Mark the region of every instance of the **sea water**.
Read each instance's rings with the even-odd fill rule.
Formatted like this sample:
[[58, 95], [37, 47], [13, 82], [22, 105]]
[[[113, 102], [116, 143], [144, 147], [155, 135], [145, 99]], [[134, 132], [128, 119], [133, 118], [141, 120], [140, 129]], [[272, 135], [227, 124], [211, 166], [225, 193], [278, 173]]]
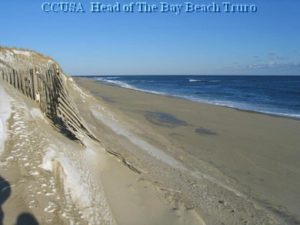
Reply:
[[245, 110], [295, 118], [300, 118], [300, 76], [85, 76], [85, 77], [96, 80], [103, 83], [141, 91], [164, 95], [179, 97], [198, 102], [202, 102]]

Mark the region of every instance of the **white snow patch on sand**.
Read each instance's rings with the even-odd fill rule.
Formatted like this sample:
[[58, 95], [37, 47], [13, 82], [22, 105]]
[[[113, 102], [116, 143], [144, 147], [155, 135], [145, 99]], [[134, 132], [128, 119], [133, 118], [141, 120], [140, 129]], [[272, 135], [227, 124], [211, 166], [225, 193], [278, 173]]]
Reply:
[[6, 124], [11, 114], [11, 110], [10, 97], [5, 91], [1, 85], [0, 86], [0, 152], [1, 154], [4, 149], [4, 143], [7, 135], [6, 134]]
[[[185, 167], [178, 161], [164, 152], [164, 151], [150, 144], [129, 130], [122, 126], [118, 120], [116, 120], [112, 114], [106, 111], [107, 110], [103, 107], [99, 106], [97, 111], [94, 109], [91, 110], [92, 114], [99, 120], [119, 135], [126, 137], [132, 143], [148, 153], [149, 154], [156, 158], [173, 167], [180, 169], [185, 169]], [[101, 110], [102, 112], [99, 111]]]
[[40, 166], [43, 169], [47, 171], [52, 171], [53, 173], [53, 165], [54, 161], [58, 161], [61, 166], [63, 170], [63, 177], [65, 189], [65, 192], [70, 193], [72, 197], [72, 199], [76, 201], [76, 202], [80, 202], [84, 207], [90, 207], [90, 200], [86, 194], [86, 190], [88, 190], [84, 187], [84, 183], [81, 181], [80, 176], [80, 172], [73, 166], [71, 161], [61, 153], [56, 153], [56, 151], [51, 148], [48, 148], [46, 153]]
[[32, 116], [32, 117], [37, 118], [44, 119], [44, 117], [40, 109], [36, 108], [32, 108], [31, 110], [30, 108], [30, 112]]
[[3, 51], [1, 52], [0, 53], [0, 60], [1, 60], [7, 63], [13, 63], [15, 60], [14, 54], [10, 51]]
[[31, 56], [31, 53], [29, 51], [21, 50], [11, 50], [16, 54], [20, 54], [26, 56]]
[[41, 165], [39, 166], [43, 169], [47, 171], [53, 171], [53, 162], [54, 158], [56, 155], [55, 151], [49, 148], [48, 149], [44, 157]]
[[77, 202], [81, 203], [81, 206], [86, 207], [90, 207], [91, 202], [89, 196], [86, 192], [89, 189], [83, 186], [87, 185], [83, 183], [80, 178], [80, 172], [73, 166], [71, 162], [67, 157], [61, 156], [59, 159], [60, 164], [61, 164], [65, 174], [64, 180], [65, 184], [65, 191], [71, 193], [73, 200], [77, 201]]
[[89, 169], [85, 167], [86, 166], [86, 160], [95, 157], [95, 153], [93, 149], [87, 148], [87, 154], [83, 153], [84, 154], [79, 153], [71, 156], [64, 147], [58, 149], [57, 146], [51, 145], [45, 153], [42, 163], [40, 167], [47, 171], [54, 173], [60, 172], [60, 178], [63, 183], [64, 191], [68, 201], [75, 203], [80, 211], [83, 219], [90, 222], [88, 224], [115, 224], [115, 222], [109, 207], [107, 203], [102, 189], [95, 186], [91, 180], [91, 173]]
[[[64, 175], [64, 185], [65, 193], [70, 193], [72, 201], [76, 204], [77, 203], [82, 214], [82, 218], [90, 222], [88, 223], [97, 225], [104, 224], [115, 224], [115, 222], [109, 207], [106, 201], [105, 196], [103, 189], [96, 188], [92, 183], [90, 179], [91, 174], [87, 171], [82, 168], [79, 170], [75, 166], [73, 161], [66, 157], [61, 155], [58, 160], [63, 169]], [[97, 207], [94, 206], [97, 205]]]
[[73, 79], [74, 78], [69, 78], [69, 80], [72, 86], [75, 90], [79, 92], [82, 98], [85, 99], [85, 97], [91, 97], [86, 93], [77, 85]]

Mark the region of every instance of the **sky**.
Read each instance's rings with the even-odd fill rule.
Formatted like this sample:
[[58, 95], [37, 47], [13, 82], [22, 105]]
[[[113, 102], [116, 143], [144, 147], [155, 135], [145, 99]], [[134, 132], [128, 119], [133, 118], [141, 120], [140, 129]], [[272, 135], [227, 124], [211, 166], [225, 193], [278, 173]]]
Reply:
[[[234, 0], [230, 4], [253, 4], [257, 6], [257, 11], [248, 13], [227, 13], [223, 11], [222, 1], [193, 0], [189, 2], [207, 5], [213, 2], [221, 6], [221, 13], [187, 13], [183, 10], [180, 14], [159, 12], [153, 13], [140, 13], [136, 11], [132, 13], [121, 12], [107, 13], [90, 13], [90, 1], [83, 0], [74, 2], [81, 3], [86, 13], [44, 12], [41, 7], [43, 3], [53, 3], [58, 1], [25, 0], [0, 0], [0, 46], [17, 47], [35, 50], [50, 56], [59, 62], [65, 72], [71, 75], [300, 75], [300, 0]], [[156, 1], [150, 0], [145, 2], [149, 4], [155, 4], [160, 8], [161, 1], [171, 4], [184, 4], [189, 0], [166, 0]], [[131, 0], [118, 0], [122, 6], [131, 2], [139, 2]], [[116, 4], [115, 0], [103, 0], [104, 4]]]

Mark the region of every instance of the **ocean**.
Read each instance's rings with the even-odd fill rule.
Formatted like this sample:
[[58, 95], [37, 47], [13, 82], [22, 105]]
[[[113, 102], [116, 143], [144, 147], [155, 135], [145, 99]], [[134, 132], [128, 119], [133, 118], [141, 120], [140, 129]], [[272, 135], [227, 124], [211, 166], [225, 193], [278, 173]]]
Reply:
[[244, 110], [269, 114], [296, 118], [300, 118], [300, 76], [83, 76], [97, 81], [103, 83], [156, 94], [179, 97], [197, 102], [201, 102]]

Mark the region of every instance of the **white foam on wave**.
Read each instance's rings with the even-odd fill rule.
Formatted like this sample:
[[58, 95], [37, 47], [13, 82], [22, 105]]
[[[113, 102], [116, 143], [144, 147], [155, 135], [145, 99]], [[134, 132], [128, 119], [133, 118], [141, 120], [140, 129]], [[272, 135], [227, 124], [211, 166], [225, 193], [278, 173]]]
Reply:
[[189, 79], [189, 82], [201, 82], [201, 80], [193, 79]]
[[[255, 106], [254, 104], [244, 103], [231, 101], [227, 101], [214, 99], [209, 99], [201, 98], [193, 96], [176, 94], [161, 92], [138, 88], [128, 84], [128, 83], [121, 81], [108, 79], [108, 77], [104, 77], [106, 78], [97, 78], [97, 80], [107, 83], [113, 84], [122, 87], [143, 92], [155, 94], [180, 98], [196, 102], [209, 104], [232, 108], [242, 110], [249, 111], [271, 115], [278, 116], [294, 118], [300, 118], [300, 114], [295, 113], [281, 112], [275, 108], [273, 109], [267, 109], [262, 106], [262, 107]], [[205, 80], [188, 78], [189, 82], [199, 82], [218, 83], [222, 81], [220, 80]], [[117, 77], [114, 78], [117, 79]]]
[[220, 80], [207, 80], [195, 79], [189, 78], [189, 80], [188, 78], [189, 82], [198, 82], [213, 83], [217, 83], [222, 81]]
[[4, 149], [4, 145], [7, 134], [6, 133], [7, 128], [6, 127], [7, 121], [10, 117], [12, 111], [11, 109], [11, 105], [10, 100], [11, 100], [10, 96], [6, 93], [2, 86], [0, 84], [0, 154]]
[[191, 96], [179, 95], [169, 95], [171, 96], [185, 99], [190, 101], [220, 106], [245, 111], [250, 111], [256, 113], [260, 113], [275, 116], [287, 117], [292, 118], [300, 119], [300, 114], [295, 113], [281, 112], [280, 113], [280, 109], [275, 109], [277, 108], [271, 109], [267, 109], [262, 106], [260, 107], [253, 104], [230, 101], [226, 101], [209, 99], [199, 98]]
[[115, 76], [110, 76], [105, 78], [109, 79], [119, 79], [121, 77]]
[[[111, 84], [125, 88], [134, 90], [148, 93], [155, 94], [164, 95], [168, 95], [167, 93], [163, 92], [150, 90], [146, 89], [138, 88], [127, 83], [122, 81], [116, 80], [112, 80], [108, 78], [110, 77], [100, 78], [98, 76], [97, 80], [102, 82]], [[113, 77], [116, 79], [117, 79], [117, 77]]]
[[[222, 101], [214, 100], [212, 101], [207, 101], [206, 103], [235, 109], [241, 110], [254, 112], [259, 113], [261, 113], [274, 116], [279, 116], [293, 118], [300, 118], [300, 114], [292, 113], [287, 113], [281, 112], [275, 108], [273, 109], [265, 109], [262, 107], [256, 106], [252, 104], [242, 103], [230, 101]], [[198, 100], [198, 102], [202, 102], [204, 101]]]
[[135, 89], [135, 87], [131, 85], [128, 84], [128, 83], [116, 80], [114, 80], [118, 78], [112, 79], [108, 77], [103, 78], [99, 78], [98, 76], [97, 80], [100, 81], [111, 84], [122, 87], [131, 89]]

